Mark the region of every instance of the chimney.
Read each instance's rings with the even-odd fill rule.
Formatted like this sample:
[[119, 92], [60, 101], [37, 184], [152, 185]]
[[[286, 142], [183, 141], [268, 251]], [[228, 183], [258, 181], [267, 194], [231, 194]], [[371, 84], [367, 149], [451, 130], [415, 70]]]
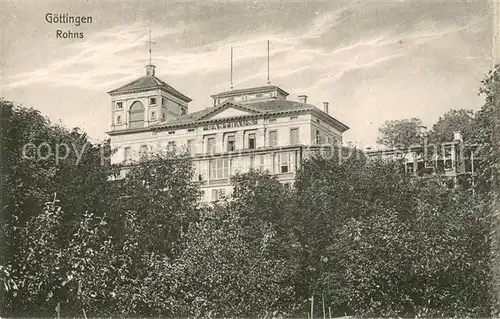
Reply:
[[328, 114], [329, 114], [329, 103], [327, 102], [323, 102], [323, 111]]
[[307, 100], [308, 96], [306, 95], [299, 95], [298, 97], [300, 102], [303, 103], [307, 103]]
[[454, 133], [453, 131], [454, 137], [454, 141], [464, 142], [463, 141], [463, 136], [461, 132], [459, 131], [455, 131]]
[[150, 64], [146, 66], [146, 75], [150, 76], [154, 76], [155, 74], [155, 65]]

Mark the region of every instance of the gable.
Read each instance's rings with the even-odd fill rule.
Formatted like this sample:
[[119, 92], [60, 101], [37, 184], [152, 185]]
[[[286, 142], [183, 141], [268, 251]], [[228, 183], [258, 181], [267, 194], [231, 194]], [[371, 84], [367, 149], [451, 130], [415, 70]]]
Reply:
[[210, 109], [202, 115], [195, 120], [219, 119], [249, 115], [253, 115], [261, 113], [260, 111], [240, 105], [229, 102], [226, 102], [222, 104], [214, 107]]
[[232, 117], [239, 116], [249, 115], [256, 114], [254, 113], [249, 111], [233, 108], [235, 107], [231, 107], [217, 113], [210, 117], [212, 119], [216, 119]]

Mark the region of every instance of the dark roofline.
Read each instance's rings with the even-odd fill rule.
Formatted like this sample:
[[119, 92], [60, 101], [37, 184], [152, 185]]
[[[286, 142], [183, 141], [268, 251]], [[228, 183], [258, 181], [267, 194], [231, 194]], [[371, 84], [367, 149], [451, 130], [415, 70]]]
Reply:
[[[373, 149], [367, 150], [365, 152], [366, 154], [375, 156], [376, 155], [385, 155], [402, 154], [406, 154], [409, 152], [422, 149], [423, 147], [422, 143], [417, 145], [415, 144], [413, 145], [408, 146], [410, 147], [402, 148], [386, 148], [371, 150]], [[454, 141], [445, 142], [441, 143], [441, 146], [452, 145], [460, 145], [462, 142], [454, 140]], [[464, 141], [463, 145], [466, 147], [476, 147], [481, 146], [477, 143], [465, 143]]]
[[134, 81], [133, 81], [113, 90], [106, 92], [112, 96], [120, 94], [143, 92], [158, 89], [162, 90], [188, 103], [192, 101], [192, 99], [177, 90], [165, 82], [155, 76], [152, 76], [159, 84], [151, 86], [138, 88], [126, 89], [121, 89], [127, 86]]
[[188, 103], [192, 101], [192, 99], [181, 93], [175, 90], [169, 90], [166, 88], [162, 86], [153, 86], [149, 87], [127, 90], [116, 92], [107, 92], [109, 95], [114, 96], [121, 94], [144, 92], [159, 89], [166, 92], [171, 94], [171, 95], [176, 97]]
[[142, 132], [164, 130], [191, 127], [209, 123], [224, 122], [230, 120], [235, 120], [245, 118], [264, 118], [276, 115], [289, 114], [294, 114], [313, 113], [316, 115], [322, 115], [323, 120], [330, 121], [334, 127], [338, 128], [343, 133], [349, 129], [349, 127], [334, 118], [330, 116], [323, 112], [313, 106], [310, 108], [288, 110], [270, 111], [246, 115], [241, 115], [232, 117], [212, 119], [200, 120], [193, 119], [189, 121], [177, 123], [176, 122], [160, 124], [159, 125], [133, 129], [127, 129], [115, 131], [111, 131], [105, 132], [110, 136]]
[[276, 90], [287, 97], [289, 94], [278, 86], [270, 85], [266, 86], [256, 87], [242, 89], [226, 91], [212, 95], [210, 96], [215, 99], [215, 98], [228, 97], [238, 95], [244, 93], [258, 93], [272, 90]]
[[343, 133], [351, 128], [349, 127], [335, 118], [312, 105], [312, 113], [321, 117], [322, 117], [324, 121], [325, 119], [333, 123], [333, 126], [338, 127], [341, 132]]
[[246, 107], [245, 104], [242, 104], [234, 103], [231, 101], [227, 101], [214, 107], [210, 107], [208, 111], [202, 114], [198, 117], [195, 117], [194, 120], [200, 120], [200, 119], [218, 112], [218, 111], [229, 108], [229, 107], [233, 107], [237, 109], [248, 111], [253, 114], [249, 114], [249, 115], [256, 114], [260, 114], [265, 112]]

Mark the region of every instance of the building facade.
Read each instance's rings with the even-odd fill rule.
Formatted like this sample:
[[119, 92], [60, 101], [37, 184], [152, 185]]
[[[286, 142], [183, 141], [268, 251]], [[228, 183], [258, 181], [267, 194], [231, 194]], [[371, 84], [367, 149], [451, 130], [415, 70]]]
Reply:
[[389, 159], [401, 160], [401, 169], [408, 174], [419, 176], [438, 176], [447, 177], [454, 180], [455, 182], [466, 183], [474, 185], [474, 180], [479, 169], [478, 144], [464, 142], [461, 132], [455, 132], [453, 141], [446, 142], [439, 145], [427, 144], [425, 139], [421, 145], [414, 145], [406, 149], [390, 149], [368, 150], [364, 153], [370, 158]]
[[293, 182], [301, 161], [308, 156], [312, 147], [323, 145], [341, 145], [343, 133], [348, 130], [347, 126], [330, 115], [328, 102], [324, 102], [321, 109], [308, 103], [306, 95], [299, 96], [299, 101], [287, 100], [289, 94], [280, 87], [271, 85], [229, 91], [212, 95], [213, 105], [200, 111], [190, 113], [188, 104], [192, 100], [155, 76], [155, 66], [147, 65], [145, 76], [108, 93], [111, 97], [112, 119], [111, 129], [108, 133], [111, 138], [111, 147], [116, 150], [112, 158], [112, 164], [132, 165], [145, 153], [168, 148], [189, 154], [193, 161], [195, 172], [195, 179], [200, 182], [204, 201], [218, 200], [230, 194], [231, 190], [229, 179], [233, 174], [254, 169], [268, 170], [284, 183]]

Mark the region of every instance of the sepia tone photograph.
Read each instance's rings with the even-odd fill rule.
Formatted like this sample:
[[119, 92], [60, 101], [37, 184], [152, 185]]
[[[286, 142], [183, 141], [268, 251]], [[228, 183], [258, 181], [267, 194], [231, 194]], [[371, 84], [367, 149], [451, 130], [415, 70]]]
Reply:
[[3, 0], [0, 4], [1, 65], [0, 132], [0, 318], [203, 318], [308, 319], [387, 318], [500, 318], [500, 0], [413, 0], [291, 1], [265, 0], [201, 1], [132, 0], [110, 1], [27, 1]]

